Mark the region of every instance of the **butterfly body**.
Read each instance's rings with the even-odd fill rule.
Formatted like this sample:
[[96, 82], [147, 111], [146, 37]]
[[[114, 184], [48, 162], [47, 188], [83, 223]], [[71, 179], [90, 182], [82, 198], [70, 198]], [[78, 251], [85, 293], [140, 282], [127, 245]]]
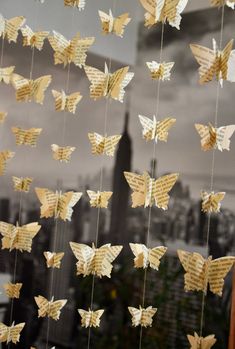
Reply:
[[152, 269], [158, 270], [160, 263], [160, 261], [163, 256], [166, 252], [167, 248], [163, 246], [161, 246], [153, 248], [148, 248], [143, 244], [133, 243], [129, 243], [130, 247], [135, 257], [134, 262], [135, 269], [136, 268], [142, 268], [146, 269], [149, 265]]
[[171, 70], [173, 67], [175, 63], [173, 62], [165, 62], [159, 63], [155, 61], [151, 61], [153, 62], [146, 62], [146, 64], [149, 69], [151, 74], [151, 78], [154, 80], [158, 80], [165, 81], [170, 80], [171, 74]]
[[38, 317], [48, 317], [53, 319], [54, 320], [58, 321], [60, 317], [61, 311], [61, 310], [65, 305], [67, 302], [67, 300], [65, 299], [54, 301], [54, 299], [53, 297], [51, 301], [49, 301], [45, 298], [44, 297], [39, 295], [40, 296], [34, 297], [36, 303], [38, 307]]
[[102, 33], [105, 35], [112, 33], [116, 34], [118, 36], [123, 37], [125, 27], [126, 27], [131, 20], [128, 13], [125, 13], [115, 18], [113, 16], [111, 9], [110, 9], [108, 14], [102, 11], [98, 11], [100, 19], [101, 19], [102, 27]]
[[157, 308], [153, 308], [152, 306], [146, 307], [148, 308], [142, 308], [140, 305], [138, 310], [138, 308], [130, 307], [128, 307], [128, 309], [132, 317], [132, 326], [135, 327], [139, 326], [146, 327], [151, 327], [152, 325], [153, 319], [152, 319], [156, 312], [157, 312]]
[[52, 144], [51, 147], [53, 152], [53, 156], [54, 160], [57, 160], [61, 162], [66, 162], [66, 163], [70, 161], [71, 159], [72, 152], [73, 153], [76, 149], [77, 148], [68, 146], [64, 147], [61, 147], [55, 144]]
[[16, 325], [15, 325], [14, 321], [11, 326], [7, 326], [3, 323], [1, 321], [0, 326], [0, 342], [6, 342], [7, 344], [11, 342], [12, 342], [15, 344], [20, 341], [20, 334], [23, 329], [25, 325], [25, 323], [20, 323]]
[[197, 333], [195, 331], [194, 336], [190, 335], [187, 335], [188, 340], [191, 346], [191, 348], [189, 349], [209, 349], [215, 344], [217, 340], [216, 341], [215, 335], [210, 335], [206, 337], [199, 337]]
[[7, 39], [9, 43], [13, 41], [14, 42], [16, 43], [17, 41], [19, 28], [20, 30], [21, 26], [23, 26], [26, 20], [23, 16], [15, 17], [8, 20], [6, 19], [1, 15], [0, 16], [0, 37], [4, 38], [2, 39]]
[[78, 309], [79, 314], [81, 317], [81, 326], [86, 328], [91, 327], [100, 327], [100, 319], [104, 312], [104, 310], [102, 309], [95, 311], [90, 310], [86, 311], [82, 309]]
[[235, 125], [222, 126], [222, 127], [217, 128], [213, 127], [209, 122], [208, 126], [201, 124], [195, 124], [195, 127], [198, 133], [201, 138], [201, 146], [202, 150], [207, 151], [213, 149], [217, 149], [221, 151], [225, 150], [229, 151], [230, 149], [230, 143], [231, 143], [230, 139], [232, 136], [235, 130]]
[[87, 190], [87, 193], [90, 199], [90, 203], [91, 207], [103, 208], [107, 208], [108, 206], [109, 200], [111, 197], [113, 193], [114, 192], [109, 192], [103, 191], [105, 192], [99, 192], [101, 191], [96, 192], [89, 190]]
[[3, 175], [6, 169], [6, 163], [15, 156], [15, 153], [8, 150], [3, 150], [5, 151], [0, 151], [0, 176]]
[[215, 213], [220, 212], [221, 203], [219, 202], [222, 201], [224, 198], [226, 193], [225, 192], [221, 192], [215, 193], [213, 191], [209, 193], [205, 192], [207, 191], [203, 191], [201, 192], [202, 204], [202, 212], [210, 213], [214, 212]]

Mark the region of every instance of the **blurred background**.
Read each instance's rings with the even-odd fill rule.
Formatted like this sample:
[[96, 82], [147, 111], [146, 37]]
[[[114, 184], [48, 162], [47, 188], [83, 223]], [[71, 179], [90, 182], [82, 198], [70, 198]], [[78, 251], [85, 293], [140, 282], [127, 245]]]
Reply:
[[[199, 86], [197, 64], [189, 48], [189, 43], [198, 43], [212, 48], [212, 37], [219, 41], [221, 13], [218, 9], [210, 8], [209, 1], [190, 1], [183, 16], [180, 31], [165, 25], [163, 60], [175, 62], [171, 80], [161, 84], [159, 118], [173, 116], [178, 120], [172, 129], [167, 143], [157, 145], [157, 157], [153, 160], [153, 143], [146, 143], [142, 136], [139, 114], [152, 118], [156, 103], [156, 83], [151, 80], [145, 61], [159, 60], [161, 25], [148, 30], [143, 26], [144, 11], [137, 0], [95, 1], [88, 0], [84, 12], [63, 7], [63, 0], [46, 0], [44, 4], [31, 0], [1, 0], [0, 10], [5, 18], [21, 15], [26, 16], [28, 25], [35, 30], [57, 30], [70, 39], [78, 30], [83, 36], [95, 36], [96, 40], [89, 52], [87, 64], [102, 70], [105, 62], [111, 62], [112, 71], [128, 64], [135, 75], [127, 91], [124, 104], [114, 101], [108, 102], [108, 135], [123, 134], [113, 158], [94, 156], [87, 136], [88, 132], [97, 132], [103, 135], [106, 100], [93, 101], [89, 97], [89, 82], [81, 69], [71, 65], [69, 92], [80, 91], [83, 97], [75, 115], [67, 114], [66, 120], [65, 144], [62, 144], [63, 113], [55, 112], [51, 89], [61, 90], [66, 88], [67, 69], [53, 64], [53, 52], [47, 40], [42, 52], [35, 51], [33, 78], [48, 74], [52, 74], [52, 83], [48, 89], [43, 106], [32, 103], [16, 103], [12, 86], [0, 85], [0, 110], [8, 112], [6, 123], [0, 125], [0, 150], [9, 149], [17, 153], [8, 164], [6, 174], [0, 177], [0, 220], [15, 224], [19, 218], [19, 193], [14, 193], [11, 176], [28, 176], [34, 178], [32, 190], [22, 198], [21, 223], [39, 221], [42, 228], [34, 240], [31, 253], [17, 253], [16, 281], [23, 283], [20, 300], [14, 300], [13, 317], [16, 323], [26, 321], [26, 326], [22, 333], [19, 348], [44, 348], [47, 341], [58, 348], [87, 348], [88, 331], [81, 327], [77, 308], [88, 309], [91, 297], [92, 277], [76, 277], [76, 260], [69, 247], [69, 241], [91, 244], [95, 238], [97, 219], [97, 209], [90, 207], [86, 189], [99, 190], [102, 161], [104, 167], [103, 190], [113, 190], [113, 196], [108, 209], [101, 210], [99, 226], [99, 246], [105, 243], [122, 244], [124, 249], [116, 261], [111, 279], [95, 279], [94, 308], [105, 309], [100, 328], [91, 331], [91, 348], [126, 348], [139, 346], [139, 328], [132, 328], [128, 305], [138, 307], [142, 299], [144, 272], [133, 268], [133, 256], [129, 246], [130, 242], [146, 243], [148, 210], [143, 208], [131, 209], [130, 191], [123, 176], [123, 171], [141, 172], [155, 168], [155, 177], [171, 172], [180, 172], [180, 178], [172, 190], [169, 210], [164, 212], [155, 207], [152, 211], [150, 242], [151, 247], [163, 244], [168, 247], [167, 255], [163, 258], [159, 272], [148, 270], [146, 304], [159, 308], [152, 327], [143, 331], [143, 348], [188, 348], [187, 334], [199, 331], [201, 312], [202, 293], [184, 293], [183, 271], [176, 254], [177, 248], [200, 252], [205, 258], [207, 253], [206, 244], [207, 216], [201, 212], [200, 191], [210, 189], [212, 152], [202, 153], [194, 124], [213, 122], [215, 113], [216, 83]], [[53, 288], [55, 299], [69, 299], [58, 322], [50, 321], [50, 330], [47, 336], [47, 320], [37, 318], [37, 308], [33, 298], [39, 294], [48, 297], [51, 271], [47, 269], [43, 252], [52, 249], [55, 225], [53, 220], [40, 219], [40, 206], [33, 187], [81, 191], [85, 194], [75, 207], [71, 223], [58, 222], [58, 236], [56, 250], [65, 252], [61, 269], [54, 271]], [[235, 253], [235, 207], [234, 203], [235, 193], [235, 140], [231, 139], [231, 152], [216, 152], [215, 160], [214, 191], [226, 191], [220, 215], [212, 216], [209, 244], [209, 253], [215, 258]], [[209, 293], [206, 301], [204, 335], [214, 333], [218, 340], [214, 348], [228, 348], [232, 286], [232, 271], [226, 278], [222, 299]], [[18, 74], [29, 77], [32, 52], [30, 48], [22, 47], [22, 38], [20, 34], [17, 44], [4, 45], [3, 67], [13, 65]], [[98, 10], [108, 12], [109, 8], [113, 9], [114, 17], [128, 11], [132, 20], [127, 27], [123, 38], [102, 35]], [[220, 91], [219, 114], [219, 126], [232, 124], [234, 119], [234, 100], [235, 87], [228, 81]], [[15, 138], [11, 131], [12, 125], [24, 128], [39, 127], [43, 128], [36, 148], [15, 145]], [[0, 285], [11, 280], [15, 263], [15, 252], [0, 251]], [[69, 164], [57, 163], [52, 157], [51, 147], [52, 143], [77, 147]], [[226, 7], [223, 46], [232, 38], [234, 31], [234, 12]], [[0, 309], [3, 323], [9, 324], [11, 306], [3, 291], [0, 297]]]

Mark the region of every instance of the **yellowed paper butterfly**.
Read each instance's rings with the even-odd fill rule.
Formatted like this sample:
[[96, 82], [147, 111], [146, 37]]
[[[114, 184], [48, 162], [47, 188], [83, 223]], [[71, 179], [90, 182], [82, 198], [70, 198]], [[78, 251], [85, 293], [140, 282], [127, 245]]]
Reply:
[[64, 0], [64, 4], [65, 6], [76, 7], [80, 10], [84, 10], [86, 4], [86, 0]]
[[17, 41], [19, 28], [20, 30], [21, 26], [23, 26], [26, 20], [23, 16], [20, 16], [12, 18], [8, 20], [6, 19], [0, 14], [0, 37], [4, 38], [2, 39], [7, 39], [9, 43], [13, 41], [14, 42], [16, 43]]
[[124, 175], [130, 187], [133, 191], [131, 196], [132, 200], [132, 206], [133, 208], [137, 207], [142, 206], [146, 207], [155, 205], [159, 208], [164, 210], [168, 209], [168, 205], [170, 197], [168, 194], [173, 187], [177, 180], [180, 174], [176, 173], [166, 175], [161, 177], [156, 180], [150, 177], [146, 171], [141, 175], [135, 173], [129, 172], [124, 172]]
[[111, 272], [113, 268], [112, 262], [115, 260], [122, 250], [123, 246], [111, 246], [111, 244], [106, 244], [100, 247], [101, 248], [96, 248], [94, 244], [92, 244], [92, 247], [84, 244], [74, 243], [76, 242], [70, 242], [70, 246], [75, 256], [78, 260], [77, 265], [76, 263], [77, 269], [77, 275], [83, 275], [84, 277], [92, 274], [97, 276], [101, 278], [104, 276], [111, 277]]
[[119, 135], [108, 136], [103, 136], [97, 133], [88, 133], [88, 137], [90, 141], [92, 148], [92, 154], [97, 155], [102, 155], [113, 156], [115, 151], [116, 146], [121, 138], [123, 136]]
[[234, 9], [235, 7], [235, 0], [209, 0], [211, 1], [211, 5], [215, 7], [221, 7], [225, 5], [226, 5], [231, 8]]
[[10, 84], [12, 79], [12, 75], [14, 71], [15, 67], [16, 66], [8, 66], [10, 67], [1, 68], [0, 66], [0, 82], [4, 82], [6, 84]]
[[202, 211], [206, 213], [215, 213], [220, 212], [221, 204], [220, 202], [224, 199], [226, 193], [225, 192], [221, 192], [215, 193], [213, 191], [209, 193], [205, 191], [202, 191], [201, 193], [202, 205]]
[[31, 252], [32, 246], [32, 241], [39, 231], [41, 227], [37, 222], [35, 222], [21, 226], [11, 224], [1, 221], [0, 224], [0, 232], [3, 237], [2, 240], [2, 249], [8, 249], [11, 251], [14, 249], [19, 250], [22, 252], [24, 251]]
[[0, 112], [0, 124], [4, 123], [5, 120], [8, 114], [7, 112]]
[[144, 116], [140, 115], [139, 114], [139, 119], [141, 124], [143, 128], [143, 137], [146, 141], [155, 140], [156, 144], [158, 140], [166, 142], [167, 142], [168, 138], [168, 133], [171, 128], [175, 123], [176, 119], [168, 117], [160, 121], [157, 121], [155, 116], [153, 116], [153, 120]]
[[201, 138], [201, 146], [202, 150], [207, 151], [213, 149], [217, 149], [221, 151], [225, 150], [229, 151], [230, 149], [230, 139], [232, 136], [235, 130], [235, 125], [232, 125], [224, 126], [217, 128], [213, 127], [209, 122], [208, 126], [201, 124], [195, 124], [195, 127], [198, 133]]
[[95, 100], [104, 97], [108, 97], [118, 101], [123, 102], [124, 97], [125, 93], [125, 87], [129, 84], [133, 77], [135, 73], [129, 72], [129, 66], [124, 67], [120, 69], [113, 73], [110, 73], [107, 65], [105, 62], [105, 68], [104, 72], [101, 71], [93, 67], [89, 66], [84, 66], [85, 72], [88, 78], [91, 83], [90, 90], [90, 97]]
[[148, 308], [142, 308], [140, 305], [138, 310], [138, 308], [130, 307], [128, 307], [128, 309], [132, 317], [132, 326], [135, 327], [139, 326], [146, 327], [152, 327], [153, 317], [157, 311], [157, 308], [153, 308], [152, 306], [146, 307]]
[[223, 287], [224, 285], [224, 279], [225, 277], [232, 267], [235, 261], [235, 257], [228, 256], [212, 260], [211, 255], [208, 259], [204, 259], [199, 253], [192, 253], [181, 250], [177, 251], [181, 263], [186, 273], [184, 277], [185, 285], [185, 291], [202, 291], [206, 294], [207, 293], [208, 285], [209, 284], [210, 291], [217, 295], [222, 296]]
[[102, 26], [102, 33], [105, 35], [112, 33], [115, 34], [120, 37], [123, 37], [124, 32], [125, 28], [131, 20], [131, 18], [129, 18], [129, 13], [125, 13], [115, 18], [113, 16], [111, 9], [110, 9], [108, 14], [102, 11], [98, 11]]
[[20, 323], [16, 325], [14, 321], [11, 326], [7, 326], [3, 323], [1, 321], [0, 326], [0, 342], [6, 342], [7, 344], [11, 342], [12, 342], [15, 344], [20, 341], [20, 335], [25, 325], [25, 323]]
[[60, 252], [58, 253], [46, 251], [46, 252], [43, 253], [46, 260], [47, 266], [47, 268], [55, 268], [60, 269], [61, 265], [61, 261], [64, 256], [64, 252]]
[[96, 191], [87, 190], [87, 193], [90, 199], [90, 205], [91, 207], [102, 208], [107, 208], [109, 203], [109, 199], [110, 199], [113, 193], [114, 192], [105, 192], [107, 191], [99, 192], [101, 191], [95, 192]]
[[23, 129], [19, 127], [12, 127], [11, 129], [14, 134], [16, 138], [16, 144], [19, 145], [28, 145], [34, 147], [35, 147], [37, 143], [37, 139], [40, 134], [41, 134], [42, 130], [41, 128], [37, 128]]
[[67, 111], [71, 113], [75, 114], [78, 103], [81, 101], [82, 97], [80, 93], [81, 92], [76, 92], [69, 95], [66, 95], [64, 91], [62, 90], [61, 92], [54, 90], [52, 90], [52, 93], [55, 99], [55, 110], [58, 111]]
[[165, 81], [170, 80], [171, 75], [171, 71], [175, 63], [173, 62], [165, 62], [159, 63], [155, 61], [151, 61], [153, 62], [146, 62], [146, 64], [149, 69], [151, 74], [151, 78], [154, 80], [158, 80]]
[[35, 188], [36, 194], [41, 204], [41, 218], [47, 218], [54, 217], [57, 219], [59, 218], [65, 221], [68, 220], [70, 221], [73, 213], [73, 208], [80, 199], [83, 193], [79, 192], [72, 192], [72, 191], [64, 193], [64, 194], [60, 191], [53, 192], [45, 188]]
[[82, 309], [78, 309], [78, 312], [81, 317], [81, 326], [86, 328], [91, 327], [100, 327], [101, 316], [103, 315], [104, 311], [105, 310], [101, 309], [96, 311], [91, 311], [90, 309], [87, 311]]
[[33, 182], [33, 178], [28, 177], [22, 178], [24, 177], [17, 177], [13, 176], [12, 178], [14, 186], [14, 190], [20, 192], [29, 192], [31, 183]]
[[135, 257], [134, 260], [134, 267], [137, 268], [141, 268], [145, 269], [149, 266], [153, 269], [158, 270], [159, 268], [160, 263], [161, 259], [167, 251], [167, 247], [161, 246], [156, 247], [152, 248], [147, 248], [144, 244], [134, 243], [129, 243], [130, 247]]
[[49, 301], [45, 298], [43, 296], [39, 295], [40, 296], [34, 297], [36, 303], [38, 307], [38, 317], [47, 317], [51, 318], [56, 321], [59, 320], [62, 308], [64, 307], [67, 302], [67, 299], [63, 299], [55, 301], [53, 296], [51, 301]]
[[4, 284], [3, 286], [5, 290], [6, 295], [10, 298], [15, 298], [19, 299], [20, 295], [20, 291], [22, 287], [23, 284], [22, 283], [18, 283], [14, 284], [9, 282], [9, 283]]
[[210, 335], [206, 337], [199, 337], [197, 333], [195, 331], [194, 336], [190, 335], [187, 335], [187, 337], [191, 347], [189, 348], [192, 349], [210, 349], [216, 342], [217, 341], [214, 334]]
[[21, 30], [23, 38], [23, 46], [29, 46], [33, 48], [34, 47], [41, 51], [43, 47], [44, 43], [44, 40], [49, 36], [49, 32], [47, 31], [43, 31], [33, 32], [33, 31], [30, 27], [26, 25], [23, 29], [22, 27]]
[[61, 147], [56, 144], [52, 144], [51, 147], [53, 154], [53, 159], [62, 162], [66, 162], [66, 163], [70, 161], [71, 159], [72, 152], [73, 153], [76, 149], [77, 148], [68, 146], [64, 147]]
[[5, 151], [0, 151], [0, 176], [4, 174], [6, 169], [6, 163], [15, 156], [15, 153], [9, 150], [3, 150]]

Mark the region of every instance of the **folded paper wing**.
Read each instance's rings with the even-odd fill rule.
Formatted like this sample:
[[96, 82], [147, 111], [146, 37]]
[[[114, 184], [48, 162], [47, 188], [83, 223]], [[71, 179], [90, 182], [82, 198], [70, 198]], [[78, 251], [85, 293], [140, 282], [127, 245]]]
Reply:
[[191, 347], [190, 349], [211, 349], [212, 346], [216, 343], [217, 339], [216, 339], [214, 334], [210, 335], [206, 337], [199, 337], [197, 333], [195, 331], [194, 336], [190, 335], [187, 335], [187, 337]]
[[220, 192], [216, 193], [212, 192], [209, 193], [205, 191], [202, 191], [201, 193], [202, 205], [202, 212], [209, 213], [216, 213], [220, 212], [221, 202], [224, 198], [226, 193], [224, 192]]
[[62, 162], [69, 162], [71, 159], [71, 157], [72, 153], [77, 149], [74, 147], [67, 146], [65, 147], [61, 147], [55, 144], [52, 144], [51, 146], [53, 154], [53, 159]]
[[5, 151], [0, 151], [0, 176], [4, 174], [6, 169], [6, 166], [7, 162], [15, 156], [15, 153], [9, 150], [3, 150]]
[[90, 309], [87, 311], [82, 309], [78, 309], [78, 312], [81, 317], [81, 326], [86, 328], [91, 327], [100, 327], [101, 316], [103, 315], [104, 311], [105, 310], [101, 309], [96, 311], [91, 311]]
[[146, 307], [148, 308], [142, 308], [140, 305], [139, 309], [137, 308], [132, 307], [128, 307], [128, 309], [132, 317], [132, 326], [135, 327], [139, 326], [146, 327], [152, 327], [153, 317], [157, 311], [157, 308], [153, 308], [152, 306]]
[[14, 321], [10, 327], [9, 325], [9, 327], [2, 323], [0, 323], [0, 342], [6, 342], [7, 344], [11, 342], [12, 342], [15, 344], [20, 341], [20, 335], [25, 325], [25, 323], [20, 323], [16, 325], [15, 326]]
[[231, 8], [234, 9], [235, 9], [235, 0], [209, 0], [211, 1], [211, 5], [215, 7], [221, 7], [225, 5], [226, 5]]
[[107, 137], [101, 135], [97, 133], [88, 133], [88, 137], [90, 141], [92, 148], [92, 154], [99, 155], [105, 154], [105, 155], [109, 156], [113, 156], [115, 151], [116, 146], [121, 138], [123, 136], [119, 135], [115, 135]]
[[54, 301], [53, 300], [49, 301], [45, 298], [44, 297], [39, 295], [40, 296], [34, 297], [36, 303], [38, 307], [38, 317], [48, 317], [53, 319], [57, 321], [58, 320], [59, 320], [62, 308], [64, 307], [67, 302], [67, 300], [65, 299]]
[[61, 261], [64, 256], [64, 252], [56, 253], [47, 251], [43, 253], [46, 260], [47, 266], [47, 268], [55, 268], [60, 269], [61, 265]]
[[21, 30], [23, 38], [23, 46], [29, 46], [33, 48], [34, 47], [41, 51], [43, 47], [45, 39], [49, 36], [49, 32], [47, 31], [43, 31], [33, 32], [31, 28], [30, 27], [26, 25], [23, 29], [22, 27]]
[[6, 38], [10, 44], [12, 41], [16, 43], [17, 41], [19, 28], [20, 29], [22, 25], [23, 26], [26, 20], [23, 16], [20, 16], [9, 19], [10, 20], [4, 19], [4, 18], [1, 14], [0, 17], [0, 35], [3, 39]]
[[20, 192], [29, 192], [31, 183], [33, 182], [33, 178], [29, 177], [24, 177], [26, 178], [21, 177], [17, 177], [13, 176], [12, 177], [14, 188], [14, 190]]
[[8, 66], [10, 67], [1, 68], [0, 66], [0, 82], [4, 82], [6, 84], [10, 84], [12, 80], [12, 76], [15, 69], [15, 66]]
[[80, 10], [84, 10], [86, 4], [86, 0], [64, 0], [64, 4], [65, 6], [76, 7]]
[[22, 287], [23, 284], [21, 283], [16, 283], [14, 284], [9, 282], [9, 283], [4, 284], [3, 286], [5, 290], [6, 295], [10, 298], [15, 298], [19, 299], [20, 295], [20, 291]]
[[151, 61], [153, 62], [146, 62], [146, 64], [149, 69], [151, 74], [151, 78], [154, 80], [158, 80], [165, 81], [170, 80], [171, 75], [171, 71], [175, 63], [173, 62], [165, 62], [159, 63], [155, 61]]
[[153, 248], [148, 248], [143, 244], [133, 243], [129, 243], [130, 247], [135, 257], [134, 260], [134, 264], [135, 268], [142, 268], [146, 269], [149, 266], [154, 269], [158, 271], [160, 263], [162, 257], [163, 257], [167, 250], [167, 247], [161, 246]]
[[166, 118], [160, 121], [157, 121], [155, 116], [153, 116], [153, 120], [141, 115], [139, 115], [139, 119], [141, 124], [143, 128], [143, 137], [146, 141], [155, 140], [157, 144], [158, 140], [162, 141], [167, 142], [169, 133], [169, 131], [176, 121], [176, 119], [172, 118]]
[[201, 138], [201, 146], [202, 150], [207, 151], [213, 149], [217, 149], [221, 151], [225, 150], [229, 151], [230, 149], [230, 143], [231, 143], [230, 139], [232, 136], [235, 130], [235, 125], [222, 126], [222, 127], [217, 128], [213, 127], [209, 122], [208, 126], [201, 124], [195, 124], [195, 127], [198, 133]]
[[28, 145], [34, 147], [36, 146], [37, 142], [37, 140], [43, 129], [39, 128], [24, 129], [17, 127], [12, 127], [11, 129], [16, 139], [16, 144], [19, 145]]
[[82, 97], [80, 93], [81, 92], [76, 92], [69, 95], [66, 95], [64, 91], [62, 90], [61, 92], [54, 90], [52, 90], [52, 93], [54, 97], [55, 101], [55, 110], [58, 111], [67, 111], [71, 113], [75, 114], [78, 103], [81, 101]]
[[102, 208], [107, 208], [109, 203], [109, 199], [110, 199], [113, 193], [114, 192], [106, 192], [108, 191], [100, 192], [101, 191], [95, 192], [96, 191], [87, 190], [87, 193], [90, 199], [90, 203], [91, 207]]

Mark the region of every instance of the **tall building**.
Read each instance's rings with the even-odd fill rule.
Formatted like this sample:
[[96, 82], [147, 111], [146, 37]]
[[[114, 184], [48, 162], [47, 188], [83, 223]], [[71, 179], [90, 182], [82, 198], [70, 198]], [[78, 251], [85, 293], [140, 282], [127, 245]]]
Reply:
[[126, 220], [128, 207], [129, 195], [129, 187], [127, 183], [123, 174], [124, 171], [130, 171], [131, 169], [132, 148], [130, 135], [129, 135], [128, 131], [129, 115], [129, 111], [126, 111], [125, 117], [124, 130], [118, 147], [114, 169], [113, 178], [113, 192], [111, 208], [111, 216], [110, 229], [111, 239], [113, 243], [124, 243], [128, 241], [128, 238]]

